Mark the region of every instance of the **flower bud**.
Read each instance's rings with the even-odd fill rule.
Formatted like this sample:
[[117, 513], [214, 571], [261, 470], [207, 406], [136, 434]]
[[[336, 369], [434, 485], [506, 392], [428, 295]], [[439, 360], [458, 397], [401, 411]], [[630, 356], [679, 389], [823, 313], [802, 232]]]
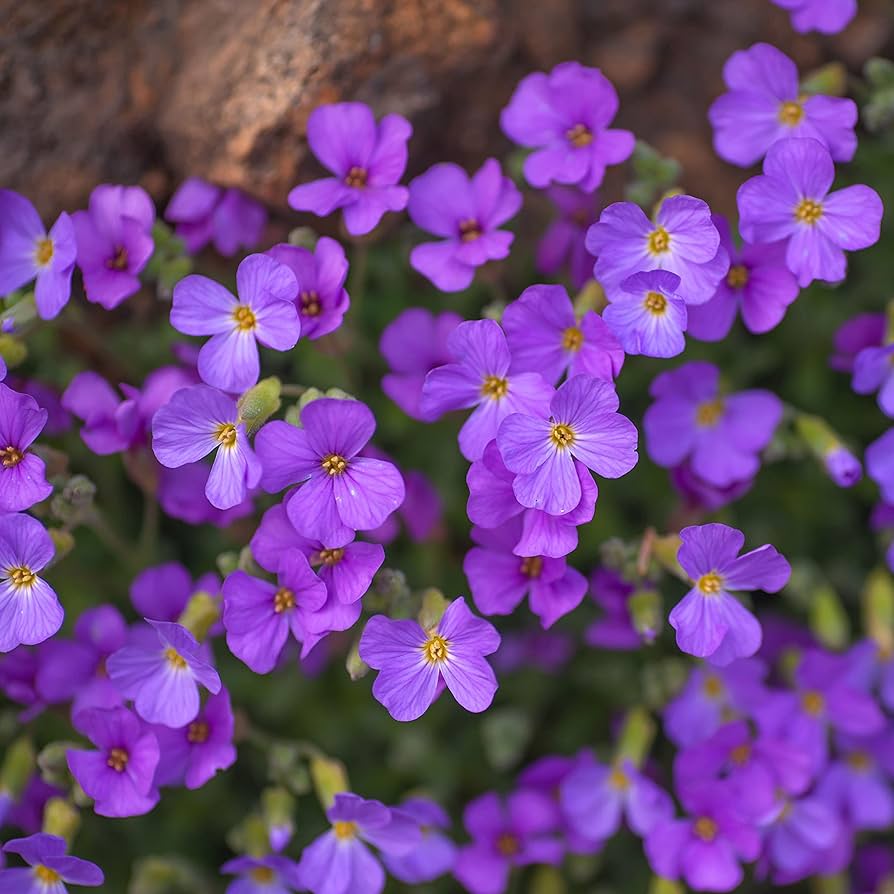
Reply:
[[424, 629], [429, 630], [438, 624], [450, 603], [445, 597], [441, 591], [435, 588], [429, 588], [422, 592], [422, 604], [418, 616], [419, 623]]
[[660, 594], [653, 588], [643, 588], [633, 592], [628, 601], [628, 608], [634, 628], [646, 643], [653, 643], [662, 624], [663, 603]]
[[843, 648], [848, 644], [850, 637], [850, 622], [838, 595], [829, 585], [822, 585], [813, 592], [809, 610], [808, 625], [810, 629], [817, 638], [825, 647], [838, 650]]
[[140, 860], [135, 864], [128, 889], [128, 894], [213, 894], [216, 890], [217, 880], [212, 881], [201, 873], [197, 868], [187, 861], [173, 857], [148, 857]]
[[72, 780], [67, 761], [67, 752], [72, 749], [80, 747], [77, 743], [62, 741], [48, 743], [40, 752], [37, 757], [37, 763], [44, 781], [49, 784], [65, 790], [69, 789], [72, 784]]
[[218, 601], [209, 593], [201, 591], [192, 595], [178, 620], [181, 625], [191, 632], [198, 642], [202, 642], [207, 637], [209, 629], [220, 619], [220, 607]]
[[281, 381], [275, 375], [262, 380], [242, 395], [237, 404], [240, 418], [249, 434], [255, 431], [280, 408]]
[[637, 768], [642, 767], [649, 753], [656, 734], [656, 725], [650, 713], [643, 707], [634, 707], [627, 712], [617, 743], [615, 754], [616, 759], [621, 760], [626, 759], [631, 761]]
[[264, 790], [261, 796], [262, 814], [267, 825], [270, 848], [275, 852], [280, 852], [287, 846], [294, 832], [293, 816], [295, 808], [295, 798], [283, 787], [271, 787]]
[[349, 781], [345, 767], [341, 762], [322, 755], [312, 757], [309, 763], [310, 774], [319, 802], [325, 811], [333, 804], [335, 795], [342, 792], [350, 791]]
[[36, 767], [36, 757], [30, 738], [23, 736], [13, 741], [7, 748], [0, 769], [0, 790], [3, 794], [11, 796], [13, 800], [17, 799], [26, 786]]
[[43, 815], [43, 832], [61, 837], [70, 844], [74, 838], [80, 826], [80, 812], [70, 801], [61, 797], [52, 797], [45, 803]]

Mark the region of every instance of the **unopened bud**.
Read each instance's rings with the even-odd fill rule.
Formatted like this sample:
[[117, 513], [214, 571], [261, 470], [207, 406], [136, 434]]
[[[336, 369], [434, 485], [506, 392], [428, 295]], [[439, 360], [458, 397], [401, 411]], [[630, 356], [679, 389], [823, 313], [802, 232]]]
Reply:
[[645, 707], [634, 707], [627, 712], [616, 746], [616, 760], [629, 760], [638, 768], [643, 766], [652, 746], [656, 732], [656, 725], [651, 715]]
[[332, 805], [336, 794], [346, 792], [350, 790], [347, 773], [344, 765], [340, 761], [320, 755], [311, 758], [309, 765], [310, 773], [317, 796], [322, 807], [325, 811]]
[[70, 801], [61, 797], [52, 797], [45, 803], [43, 815], [43, 833], [62, 837], [70, 844], [74, 838], [80, 826], [80, 812]]
[[437, 626], [450, 603], [445, 597], [441, 591], [435, 588], [429, 588], [422, 592], [422, 602], [418, 617], [419, 624], [427, 630]]
[[345, 663], [345, 668], [351, 680], [355, 682], [365, 677], [368, 673], [370, 669], [366, 662], [359, 656], [359, 645], [356, 641], [349, 651]]
[[846, 613], [838, 595], [829, 585], [822, 585], [813, 592], [809, 610], [808, 626], [821, 644], [830, 649], [842, 649], [850, 640], [850, 624]]
[[240, 418], [249, 434], [255, 431], [280, 408], [281, 381], [277, 377], [273, 376], [262, 380], [242, 395], [238, 402], [238, 409]]
[[209, 592], [199, 591], [191, 596], [178, 621], [184, 627], [191, 632], [198, 642], [202, 642], [207, 636], [210, 629], [220, 619], [220, 607], [218, 602]]
[[62, 741], [48, 743], [40, 752], [37, 757], [37, 763], [44, 781], [49, 784], [65, 790], [71, 786], [72, 780], [67, 761], [67, 751], [80, 747], [75, 743]]
[[0, 770], [0, 791], [16, 800], [25, 788], [36, 768], [36, 758], [33, 746], [29, 738], [22, 736], [11, 743], [6, 750]]
[[270, 787], [263, 791], [261, 797], [262, 814], [267, 825], [269, 843], [272, 850], [276, 852], [282, 851], [288, 844], [294, 832], [293, 816], [295, 809], [295, 799], [284, 787]]
[[630, 597], [627, 604], [633, 626], [640, 637], [647, 643], [651, 644], [655, 639], [662, 624], [663, 602], [661, 596], [655, 588], [643, 588], [634, 592]]

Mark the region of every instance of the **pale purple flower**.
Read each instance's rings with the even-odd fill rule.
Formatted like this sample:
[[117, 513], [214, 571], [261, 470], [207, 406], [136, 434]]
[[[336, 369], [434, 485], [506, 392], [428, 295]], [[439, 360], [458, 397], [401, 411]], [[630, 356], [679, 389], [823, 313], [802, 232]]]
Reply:
[[497, 435], [497, 442], [506, 467], [517, 474], [512, 484], [515, 496], [522, 505], [554, 514], [568, 513], [579, 505], [582, 493], [576, 465], [580, 463], [603, 477], [618, 478], [628, 473], [637, 463], [637, 430], [631, 421], [617, 412], [619, 400], [612, 384], [590, 376], [575, 376], [560, 387], [550, 402], [549, 413], [537, 416], [515, 413], [504, 420]]
[[370, 108], [363, 103], [346, 102], [320, 106], [312, 112], [307, 122], [307, 138], [312, 153], [333, 176], [294, 187], [288, 195], [289, 205], [295, 210], [308, 211], [324, 218], [339, 208], [343, 209], [345, 227], [352, 236], [359, 236], [371, 232], [387, 211], [401, 211], [407, 204], [408, 190], [398, 184], [405, 171], [408, 151], [406, 145], [413, 131], [410, 123], [398, 114], [387, 114], [377, 123]]
[[452, 410], [475, 408], [460, 430], [459, 439], [460, 450], [468, 460], [474, 461], [481, 457], [486, 446], [496, 435], [501, 422], [512, 413], [546, 413], [553, 389], [537, 372], [516, 372], [511, 370], [512, 358], [506, 337], [498, 323], [492, 320], [463, 321], [448, 338], [448, 347], [454, 362], [436, 368], [427, 374], [423, 388], [421, 411], [430, 420]]
[[190, 177], [181, 184], [172, 197], [164, 213], [165, 218], [175, 225], [175, 235], [183, 241], [188, 253], [195, 254], [211, 242], [219, 253], [228, 257], [235, 255], [239, 248], [252, 249], [260, 242], [267, 223], [267, 213], [265, 207], [237, 188], [223, 189], [196, 177]]
[[17, 854], [30, 868], [10, 868], [0, 869], [0, 890], [9, 894], [67, 894], [66, 884], [90, 887], [98, 887], [104, 883], [104, 875], [101, 869], [91, 862], [65, 854], [67, 849], [65, 840], [58, 836], [42, 833], [37, 833], [26, 838], [10, 839], [1, 847], [5, 854]]
[[729, 91], [715, 100], [709, 111], [709, 118], [714, 129], [714, 147], [721, 159], [746, 168], [760, 161], [771, 146], [780, 140], [791, 138], [812, 138], [821, 142], [829, 151], [835, 162], [847, 162], [853, 158], [857, 144], [854, 128], [857, 122], [857, 106], [851, 99], [819, 95], [805, 96], [801, 93], [797, 68], [790, 58], [769, 43], [757, 43], [747, 49], [734, 52], [724, 65], [724, 79]]
[[450, 828], [450, 819], [442, 807], [427, 798], [413, 797], [401, 803], [399, 810], [408, 815], [418, 823], [421, 835], [420, 843], [408, 853], [399, 855], [383, 853], [382, 858], [389, 873], [399, 880], [408, 884], [418, 884], [434, 880], [452, 869], [456, 853], [456, 847], [443, 831]]
[[71, 216], [77, 245], [77, 263], [82, 272], [87, 299], [111, 310], [140, 289], [139, 275], [154, 252], [152, 229], [155, 219], [155, 210], [149, 195], [139, 186], [99, 185], [91, 193], [87, 211], [77, 211]]
[[829, 193], [835, 174], [833, 161], [826, 147], [815, 139], [786, 139], [773, 145], [764, 160], [763, 173], [745, 182], [737, 192], [741, 234], [748, 242], [767, 242], [786, 241], [786, 263], [803, 288], [816, 279], [834, 282], [844, 279], [846, 272], [845, 252], [867, 248], [878, 241], [883, 210], [882, 202], [876, 191], [866, 185], [854, 185]]
[[226, 888], [226, 894], [291, 894], [304, 888], [296, 863], [287, 857], [274, 854], [261, 857], [243, 856], [228, 860], [220, 869], [224, 874], [239, 876]]
[[249, 490], [261, 483], [262, 466], [251, 447], [235, 401], [224, 393], [206, 385], [195, 385], [177, 391], [165, 405], [156, 412], [152, 420], [152, 448], [161, 465], [174, 468], [197, 462], [214, 450], [216, 454], [205, 488], [205, 494], [212, 505], [221, 510], [231, 509], [244, 501]]
[[615, 203], [604, 209], [598, 221], [587, 232], [586, 247], [597, 259], [593, 272], [611, 301], [624, 294], [620, 284], [633, 274], [658, 269], [677, 274], [681, 280], [679, 295], [687, 305], [701, 304], [710, 300], [729, 268], [729, 259], [711, 217], [711, 210], [704, 201], [687, 195], [677, 195], [664, 200], [657, 211], [654, 221], [650, 221], [640, 207], [630, 202]]
[[10, 190], [0, 190], [0, 295], [7, 295], [34, 280], [34, 294], [38, 315], [45, 320], [54, 318], [68, 302], [71, 289], [71, 279], [77, 254], [74, 230], [70, 216], [62, 211], [48, 234], [35, 208], [27, 198]]
[[500, 637], [493, 625], [473, 615], [463, 597], [450, 603], [441, 620], [428, 631], [413, 619], [394, 620], [382, 615], [374, 615], [367, 623], [359, 644], [360, 657], [371, 667], [380, 671], [372, 688], [373, 696], [384, 705], [394, 719], [402, 721], [416, 720], [427, 710], [439, 692], [439, 682], [443, 682], [460, 705], [470, 712], [480, 713], [490, 706], [497, 688], [497, 680], [485, 657], [499, 648]]
[[198, 354], [198, 372], [205, 383], [228, 392], [243, 392], [258, 382], [260, 364], [257, 343], [279, 351], [289, 351], [297, 343], [301, 330], [295, 303], [298, 287], [294, 274], [289, 268], [266, 255], [254, 254], [247, 257], [240, 263], [236, 275], [238, 298], [216, 281], [200, 275], [187, 276], [175, 284], [170, 318], [173, 328], [187, 335], [211, 335]]
[[549, 74], [536, 72], [522, 79], [500, 117], [502, 130], [516, 143], [535, 150], [525, 158], [524, 171], [528, 183], [537, 188], [547, 187], [551, 182], [578, 185], [584, 192], [592, 192], [601, 184], [607, 166], [623, 162], [632, 154], [636, 140], [632, 132], [608, 127], [618, 110], [618, 97], [614, 87], [599, 69], [587, 67], [574, 61], [558, 64]]
[[552, 385], [565, 373], [569, 375], [586, 374], [612, 381], [619, 373], [624, 361], [624, 351], [604, 319], [591, 310], [577, 318], [571, 300], [563, 285], [535, 285], [525, 289], [517, 300], [507, 305], [501, 320], [511, 355], [513, 371], [537, 372]]
[[454, 292], [467, 288], [473, 280], [476, 268], [492, 260], [507, 258], [514, 237], [512, 233], [498, 228], [515, 215], [521, 207], [523, 197], [510, 178], [503, 175], [499, 162], [489, 158], [471, 178], [461, 167], [452, 163], [438, 163], [410, 182], [408, 212], [413, 222], [422, 230], [442, 238], [441, 242], [431, 242], [416, 246], [410, 254], [410, 265], [443, 292]]
[[375, 418], [366, 405], [358, 401], [323, 398], [312, 401], [301, 410], [301, 429], [281, 421], [268, 422], [257, 434], [256, 446], [264, 468], [261, 484], [269, 492], [276, 492], [291, 484], [304, 482], [288, 499], [286, 505], [290, 520], [299, 533], [334, 548], [352, 541], [355, 531], [375, 529], [402, 504], [405, 494], [403, 478], [391, 463], [358, 455], [370, 440], [375, 429]]
[[800, 33], [815, 31], [825, 34], [835, 34], [843, 30], [855, 16], [857, 11], [857, 0], [770, 0], [777, 6], [789, 11], [793, 28]]
[[52, 486], [46, 479], [46, 467], [44, 461], [29, 449], [46, 424], [48, 416], [47, 411], [40, 408], [33, 397], [15, 391], [0, 382], [0, 512], [16, 512], [25, 510], [47, 498], [53, 490]]
[[550, 223], [538, 244], [535, 260], [536, 270], [547, 275], [555, 275], [567, 261], [572, 286], [579, 289], [592, 277], [592, 260], [585, 246], [586, 230], [599, 218], [594, 194], [587, 194], [575, 188], [553, 186], [545, 192], [560, 214]]

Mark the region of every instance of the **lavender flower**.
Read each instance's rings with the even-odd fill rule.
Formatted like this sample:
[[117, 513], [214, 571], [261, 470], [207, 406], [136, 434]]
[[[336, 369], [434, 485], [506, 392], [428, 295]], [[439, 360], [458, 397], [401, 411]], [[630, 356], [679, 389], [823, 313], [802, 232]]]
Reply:
[[253, 513], [253, 502], [247, 492], [237, 504], [225, 510], [218, 509], [207, 499], [206, 490], [213, 467], [201, 462], [193, 462], [177, 468], [161, 468], [157, 495], [160, 506], [167, 515], [193, 525], [210, 524], [224, 529], [234, 522]]
[[800, 33], [815, 31], [825, 34], [835, 34], [843, 30], [855, 16], [857, 11], [857, 0], [770, 0], [777, 6], [789, 11], [793, 28]]
[[71, 288], [71, 278], [77, 254], [74, 229], [68, 213], [62, 212], [47, 234], [34, 206], [23, 196], [10, 190], [0, 190], [0, 295], [6, 295], [34, 280], [34, 294], [38, 315], [45, 320], [55, 318], [69, 300]]
[[636, 137], [629, 131], [608, 128], [618, 109], [618, 97], [613, 85], [598, 69], [586, 67], [574, 62], [558, 64], [549, 74], [537, 72], [522, 79], [500, 116], [502, 130], [515, 142], [535, 150], [525, 158], [524, 169], [526, 178], [533, 187], [542, 188], [553, 182], [578, 185], [584, 192], [592, 192], [601, 184], [607, 166], [625, 161], [633, 152]]
[[862, 467], [858, 458], [849, 450], [840, 443], [829, 448], [823, 456], [824, 467], [831, 480], [838, 486], [844, 488], [852, 487], [862, 479]]
[[47, 481], [45, 463], [29, 449], [46, 424], [48, 415], [31, 396], [18, 393], [0, 382], [0, 469], [0, 512], [16, 512], [25, 510], [47, 498], [54, 488]]
[[19, 855], [30, 868], [10, 868], [0, 869], [0, 890], [15, 894], [66, 894], [66, 884], [96, 888], [104, 883], [104, 874], [98, 866], [88, 861], [66, 854], [66, 842], [62, 837], [40, 833], [28, 837], [8, 840], [2, 847], [3, 853]]
[[91, 194], [87, 211], [77, 211], [71, 216], [77, 245], [77, 262], [82, 272], [87, 299], [110, 310], [140, 289], [139, 275], [155, 250], [151, 232], [155, 219], [155, 210], [149, 195], [140, 187], [100, 185]]
[[297, 342], [301, 329], [294, 300], [299, 289], [295, 277], [289, 268], [268, 256], [256, 254], [246, 257], [240, 264], [236, 275], [238, 299], [216, 281], [200, 275], [189, 275], [174, 285], [171, 325], [183, 334], [212, 336], [198, 354], [198, 372], [205, 383], [229, 392], [243, 392], [258, 382], [259, 362], [257, 342], [279, 351], [291, 350]]
[[741, 186], [737, 194], [741, 233], [748, 242], [767, 242], [786, 241], [786, 263], [802, 287], [809, 285], [815, 278], [836, 283], [844, 278], [846, 271], [845, 252], [867, 248], [878, 241], [883, 207], [879, 195], [867, 185], [853, 185], [829, 194], [834, 177], [834, 163], [826, 147], [815, 139], [788, 139], [772, 145], [763, 163], [763, 174], [752, 178]]
[[436, 803], [426, 798], [414, 797], [402, 802], [399, 809], [418, 823], [421, 835], [420, 843], [412, 850], [402, 855], [383, 853], [382, 858], [388, 873], [406, 884], [418, 884], [434, 880], [452, 869], [456, 853], [456, 847], [443, 831], [450, 828], [450, 820], [445, 811]]
[[441, 291], [454, 292], [467, 288], [473, 280], [476, 268], [491, 260], [507, 258], [514, 234], [498, 228], [517, 213], [522, 203], [521, 194], [510, 179], [503, 175], [499, 163], [489, 158], [471, 178], [457, 165], [450, 163], [437, 164], [410, 182], [408, 212], [411, 219], [419, 228], [445, 240], [417, 245], [411, 252], [410, 263], [413, 268], [426, 277]]
[[242, 856], [227, 861], [221, 868], [222, 873], [239, 876], [227, 887], [226, 894], [286, 894], [305, 889], [298, 871], [298, 864], [286, 857], [274, 854], [261, 857]]
[[132, 605], [140, 616], [171, 622], [177, 621], [186, 607], [190, 597], [194, 594], [201, 591], [217, 594], [220, 588], [220, 579], [214, 574], [205, 574], [194, 582], [188, 570], [179, 562], [168, 562], [144, 569], [132, 581], [129, 594]]
[[560, 214], [552, 221], [538, 244], [535, 261], [537, 270], [543, 274], [555, 275], [567, 261], [572, 286], [579, 289], [592, 277], [592, 260], [585, 246], [586, 231], [596, 220], [598, 216], [595, 194], [588, 194], [570, 187], [552, 187], [547, 190], [547, 195]]
[[867, 473], [878, 485], [881, 491], [882, 498], [889, 503], [894, 503], [894, 428], [890, 428], [866, 448], [865, 459]]
[[829, 366], [841, 372], [853, 372], [853, 366], [857, 355], [866, 347], [882, 347], [885, 337], [886, 322], [884, 313], [860, 313], [849, 319], [837, 329], [833, 338], [834, 353], [829, 360]]
[[382, 615], [375, 615], [367, 622], [359, 644], [360, 657], [371, 667], [380, 671], [373, 686], [373, 696], [384, 705], [394, 719], [402, 721], [415, 720], [425, 712], [438, 694], [439, 682], [443, 682], [460, 705], [470, 712], [478, 713], [489, 708], [497, 688], [497, 679], [484, 657], [496, 651], [500, 644], [500, 637], [493, 625], [473, 615], [461, 596], [450, 604], [438, 624], [427, 631], [413, 619], [393, 620]]
[[326, 216], [339, 208], [343, 209], [345, 227], [352, 236], [359, 236], [372, 231], [387, 211], [400, 211], [407, 205], [408, 193], [406, 188], [398, 185], [406, 167], [407, 157], [407, 143], [412, 133], [412, 127], [406, 119], [396, 114], [385, 115], [377, 124], [370, 108], [364, 104], [347, 102], [321, 106], [312, 112], [307, 122], [307, 139], [314, 156], [335, 176], [297, 186], [289, 193], [288, 202], [293, 209]]
[[878, 391], [877, 399], [879, 407], [889, 417], [894, 417], [894, 365], [894, 344], [886, 344], [879, 347], [872, 346], [864, 348], [854, 357], [852, 387], [857, 394], [868, 394]]

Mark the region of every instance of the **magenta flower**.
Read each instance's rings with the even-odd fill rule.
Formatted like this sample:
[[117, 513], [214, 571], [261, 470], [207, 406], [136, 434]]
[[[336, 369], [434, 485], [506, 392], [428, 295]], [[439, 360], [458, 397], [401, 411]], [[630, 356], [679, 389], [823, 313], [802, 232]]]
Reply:
[[379, 345], [379, 350], [391, 371], [382, 378], [382, 391], [410, 417], [419, 421], [430, 421], [421, 409], [423, 386], [425, 378], [429, 371], [450, 362], [451, 356], [448, 346], [449, 336], [463, 320], [458, 314], [449, 311], [436, 315], [423, 308], [409, 308], [397, 316], [383, 331]]
[[209, 697], [194, 719], [186, 725], [176, 729], [165, 726], [156, 726], [154, 730], [160, 750], [160, 759], [155, 778], [156, 786], [183, 785], [188, 789], [197, 789], [214, 777], [217, 772], [228, 769], [236, 760], [236, 750], [233, 744], [234, 722], [229, 693], [222, 687], [217, 694]]
[[410, 265], [443, 292], [454, 292], [467, 288], [473, 280], [476, 268], [492, 260], [507, 258], [514, 237], [512, 233], [498, 228], [517, 213], [522, 203], [522, 196], [510, 178], [503, 175], [498, 161], [489, 158], [471, 178], [460, 166], [450, 163], [437, 164], [410, 182], [408, 212], [411, 219], [419, 228], [445, 240], [417, 245], [410, 254]]
[[279, 560], [276, 584], [249, 575], [241, 570], [233, 571], [223, 583], [223, 622], [230, 651], [256, 673], [269, 673], [275, 666], [290, 634], [303, 645], [302, 656], [306, 655], [316, 640], [308, 636], [311, 615], [325, 605], [327, 594], [326, 585], [315, 575], [304, 555], [296, 549], [291, 549]]
[[845, 28], [857, 13], [857, 0], [770, 0], [777, 6], [789, 11], [793, 28], [800, 33], [815, 31], [826, 34], [836, 34]]
[[603, 312], [603, 318], [627, 354], [666, 358], [678, 355], [685, 349], [684, 333], [687, 327], [687, 306], [679, 295], [680, 277], [661, 269], [631, 275], [621, 283], [622, 294], [616, 296]]
[[648, 219], [640, 207], [630, 202], [615, 203], [604, 209], [598, 221], [587, 232], [586, 247], [597, 259], [593, 274], [605, 289], [610, 301], [623, 296], [622, 283], [635, 273], [658, 269], [677, 274], [681, 280], [678, 294], [688, 306], [705, 303], [712, 297], [719, 283], [728, 272], [729, 258], [723, 248], [708, 205], [699, 199], [684, 195], [670, 197], [662, 202], [653, 222]]
[[773, 593], [783, 589], [791, 574], [791, 565], [769, 544], [739, 556], [745, 539], [740, 531], [722, 524], [714, 524], [686, 527], [679, 532], [682, 542], [677, 559], [695, 585], [670, 613], [669, 622], [676, 632], [677, 645], [683, 651], [701, 658], [710, 658], [713, 664], [726, 665], [738, 658], [751, 657], [760, 648], [762, 636], [760, 624], [754, 617], [731, 593], [758, 590]]
[[95, 801], [94, 810], [98, 815], [110, 817], [123, 817], [140, 815], [150, 812], [160, 798], [153, 781], [159, 761], [159, 749], [155, 734], [134, 715], [122, 707], [107, 710], [97, 709], [84, 710], [79, 719], [80, 725], [97, 750], [70, 749], [67, 753], [67, 763], [72, 774], [85, 793]]
[[204, 382], [227, 392], [243, 392], [257, 383], [260, 369], [257, 343], [281, 351], [289, 350], [297, 344], [301, 329], [294, 301], [298, 288], [294, 274], [289, 268], [265, 255], [255, 254], [247, 257], [240, 263], [236, 275], [238, 299], [216, 281], [200, 275], [189, 275], [175, 284], [170, 319], [173, 327], [186, 335], [212, 335], [198, 354], [198, 372]]
[[74, 229], [69, 214], [62, 212], [48, 233], [45, 229], [35, 208], [24, 196], [10, 190], [0, 190], [0, 295], [6, 295], [34, 280], [34, 294], [38, 315], [45, 320], [54, 318], [68, 302], [71, 289], [71, 279], [77, 254]]
[[228, 257], [234, 256], [240, 247], [250, 250], [260, 242], [267, 223], [267, 212], [264, 206], [239, 189], [218, 187], [199, 178], [191, 177], [182, 183], [172, 197], [164, 213], [165, 218], [175, 225], [175, 235], [183, 241], [188, 253], [196, 254], [212, 241], [218, 253]]
[[463, 816], [464, 825], [472, 839], [471, 843], [459, 848], [453, 872], [457, 879], [471, 894], [501, 894], [507, 889], [511, 868], [537, 864], [557, 865], [562, 859], [563, 847], [559, 839], [550, 834], [554, 829], [555, 807], [544, 794], [530, 789], [521, 789], [509, 795], [504, 803], [496, 793], [491, 792], [481, 795], [466, 806]]
[[586, 232], [598, 217], [595, 195], [582, 192], [575, 188], [554, 186], [548, 189], [547, 195], [560, 214], [550, 224], [538, 244], [535, 262], [536, 269], [543, 274], [554, 275], [567, 263], [572, 285], [579, 290], [592, 276], [592, 260], [585, 246]]
[[395, 620], [376, 614], [368, 620], [359, 644], [360, 657], [371, 667], [380, 671], [372, 687], [373, 696], [386, 708], [395, 720], [412, 721], [423, 715], [439, 693], [439, 684], [443, 682], [460, 705], [470, 712], [480, 713], [490, 706], [498, 685], [493, 671], [484, 657], [499, 649], [500, 637], [493, 625], [473, 615], [463, 597], [451, 602], [439, 623], [427, 631], [413, 619]]
[[516, 497], [522, 505], [558, 515], [568, 513], [579, 505], [582, 493], [576, 466], [579, 462], [603, 477], [618, 478], [628, 473], [637, 463], [637, 430], [631, 421], [617, 412], [619, 401], [613, 386], [603, 380], [588, 376], [575, 376], [560, 387], [551, 400], [548, 414], [537, 416], [515, 413], [504, 420], [497, 435], [497, 443], [507, 468], [517, 474], [512, 486]]
[[133, 700], [136, 712], [146, 722], [176, 728], [182, 727], [194, 720], [199, 712], [199, 684], [214, 695], [221, 690], [220, 676], [208, 660], [207, 654], [187, 629], [176, 623], [146, 619], [154, 632], [154, 637], [148, 630], [109, 657], [106, 665], [109, 678], [125, 698]]
[[307, 139], [313, 155], [335, 176], [296, 186], [288, 195], [289, 206], [298, 211], [309, 211], [321, 217], [327, 216], [339, 207], [343, 209], [345, 226], [350, 235], [358, 236], [371, 232], [387, 211], [401, 211], [407, 204], [408, 190], [398, 184], [407, 166], [407, 143], [413, 131], [410, 123], [400, 115], [388, 114], [377, 123], [370, 108], [362, 103], [347, 102], [321, 106], [311, 113], [307, 126]]
[[301, 429], [280, 421], [269, 422], [257, 433], [256, 446], [264, 467], [261, 484], [269, 492], [276, 492], [291, 484], [305, 482], [288, 499], [286, 505], [289, 518], [296, 530], [305, 537], [321, 541], [332, 548], [343, 546], [352, 540], [356, 530], [374, 530], [403, 503], [405, 492], [403, 477], [391, 463], [358, 455], [371, 438], [375, 428], [375, 420], [369, 408], [358, 401], [325, 398], [311, 401], [301, 411]]
[[283, 243], [274, 246], [265, 253], [292, 271], [298, 284], [298, 289], [295, 301], [302, 336], [314, 340], [330, 333], [339, 327], [350, 305], [350, 299], [344, 287], [348, 272], [348, 264], [343, 247], [336, 240], [326, 237], [320, 237], [313, 252], [304, 248]]
[[629, 131], [608, 128], [618, 109], [618, 96], [612, 84], [598, 69], [586, 67], [574, 62], [558, 64], [549, 74], [537, 72], [522, 79], [500, 118], [502, 129], [514, 142], [535, 150], [525, 158], [524, 170], [527, 181], [536, 188], [544, 188], [552, 182], [576, 185], [585, 192], [592, 192], [601, 184], [607, 166], [625, 161], [633, 152], [636, 137]]
[[67, 894], [66, 884], [90, 887], [98, 887], [104, 883], [104, 875], [101, 869], [91, 862], [66, 854], [66, 843], [63, 838], [39, 832], [28, 837], [8, 840], [2, 847], [3, 853], [19, 855], [30, 868], [10, 868], [0, 869], [0, 890], [14, 894]]
[[239, 876], [226, 888], [226, 894], [289, 894], [304, 888], [298, 872], [298, 865], [291, 859], [275, 854], [262, 857], [241, 856], [227, 861], [221, 868], [222, 873]]
[[352, 793], [343, 792], [336, 795], [326, 814], [332, 828], [305, 847], [297, 870], [302, 889], [308, 889], [314, 894], [381, 894], [385, 881], [384, 870], [367, 845], [372, 845], [384, 854], [402, 856], [420, 846], [421, 834], [417, 822], [411, 815], [398, 808], [390, 808], [378, 801], [364, 799]]
[[835, 174], [833, 160], [823, 144], [813, 139], [788, 139], [775, 144], [769, 150], [763, 164], [763, 174], [750, 179], [741, 186], [737, 194], [741, 233], [748, 242], [767, 242], [786, 241], [786, 263], [803, 288], [816, 279], [837, 282], [844, 278], [846, 271], [845, 252], [867, 248], [878, 241], [883, 210], [881, 199], [873, 189], [864, 185], [855, 185], [829, 193]]
[[434, 880], [452, 869], [456, 854], [456, 847], [444, 831], [450, 829], [451, 821], [445, 811], [436, 803], [426, 798], [414, 797], [402, 802], [398, 809], [418, 823], [422, 833], [421, 840], [412, 850], [404, 854], [383, 853], [382, 859], [390, 875], [407, 884], [418, 884]]
[[715, 100], [708, 113], [714, 132], [714, 145], [719, 157], [746, 168], [760, 161], [774, 143], [787, 138], [812, 138], [822, 142], [836, 162], [851, 161], [858, 143], [854, 131], [857, 120], [857, 105], [850, 99], [817, 95], [806, 97], [801, 93], [797, 68], [794, 62], [778, 49], [766, 43], [756, 43], [748, 49], [733, 53], [724, 66], [724, 79], [729, 91]]
[[0, 469], [0, 512], [16, 512], [28, 509], [49, 496], [53, 488], [47, 481], [45, 463], [29, 449], [46, 424], [48, 415], [31, 396], [18, 393], [0, 382]]
[[578, 320], [567, 292], [562, 285], [535, 285], [525, 289], [517, 300], [507, 305], [501, 320], [511, 355], [513, 370], [539, 373], [552, 385], [565, 373], [569, 375], [587, 374], [611, 381], [619, 374], [624, 360], [624, 351], [603, 318], [590, 309]]
[[77, 245], [77, 262], [82, 272], [87, 300], [111, 310], [140, 289], [139, 275], [154, 252], [152, 229], [155, 219], [155, 210], [149, 195], [140, 187], [101, 185], [95, 188], [91, 194], [87, 211], [77, 211], [71, 216]]
[[52, 540], [43, 525], [33, 517], [20, 514], [0, 514], [0, 653], [9, 652], [21, 644], [32, 645], [40, 643], [54, 635], [61, 626], [64, 613], [55, 592], [38, 574], [53, 558], [55, 550]]
[[205, 385], [196, 385], [177, 391], [166, 405], [155, 414], [152, 421], [153, 450], [161, 465], [174, 468], [197, 462], [213, 451], [217, 451], [205, 488], [207, 499], [215, 507], [223, 510], [235, 507], [244, 500], [248, 491], [259, 484], [262, 472], [261, 464], [250, 446], [234, 400], [216, 389]]
[[719, 396], [719, 370], [710, 363], [695, 361], [661, 374], [653, 380], [649, 393], [655, 400], [646, 412], [643, 422], [649, 457], [663, 468], [677, 466], [690, 458], [692, 471], [700, 478], [712, 485], [723, 487], [754, 477], [760, 466], [760, 453], [769, 443], [782, 416], [782, 404], [776, 396], [765, 390], [752, 390], [724, 396]]
[[578, 606], [586, 593], [588, 586], [586, 578], [574, 568], [568, 567], [564, 558], [553, 558], [538, 555], [522, 558], [514, 554], [512, 550], [520, 535], [521, 520], [490, 530], [472, 527], [472, 539], [477, 545], [466, 554], [463, 566], [476, 607], [484, 615], [510, 615], [524, 598], [528, 597], [530, 610], [539, 617], [542, 628], [547, 629], [563, 616]]
[[719, 341], [727, 335], [740, 309], [744, 326], [754, 334], [768, 332], [780, 323], [789, 305], [799, 296], [798, 282], [786, 266], [784, 243], [745, 245], [740, 250], [734, 245], [731, 230], [727, 219], [718, 214], [712, 217], [721, 239], [721, 244], [730, 257], [730, 268], [725, 278], [720, 282], [713, 297], [705, 304], [689, 308], [687, 333], [696, 338], [707, 341]]

